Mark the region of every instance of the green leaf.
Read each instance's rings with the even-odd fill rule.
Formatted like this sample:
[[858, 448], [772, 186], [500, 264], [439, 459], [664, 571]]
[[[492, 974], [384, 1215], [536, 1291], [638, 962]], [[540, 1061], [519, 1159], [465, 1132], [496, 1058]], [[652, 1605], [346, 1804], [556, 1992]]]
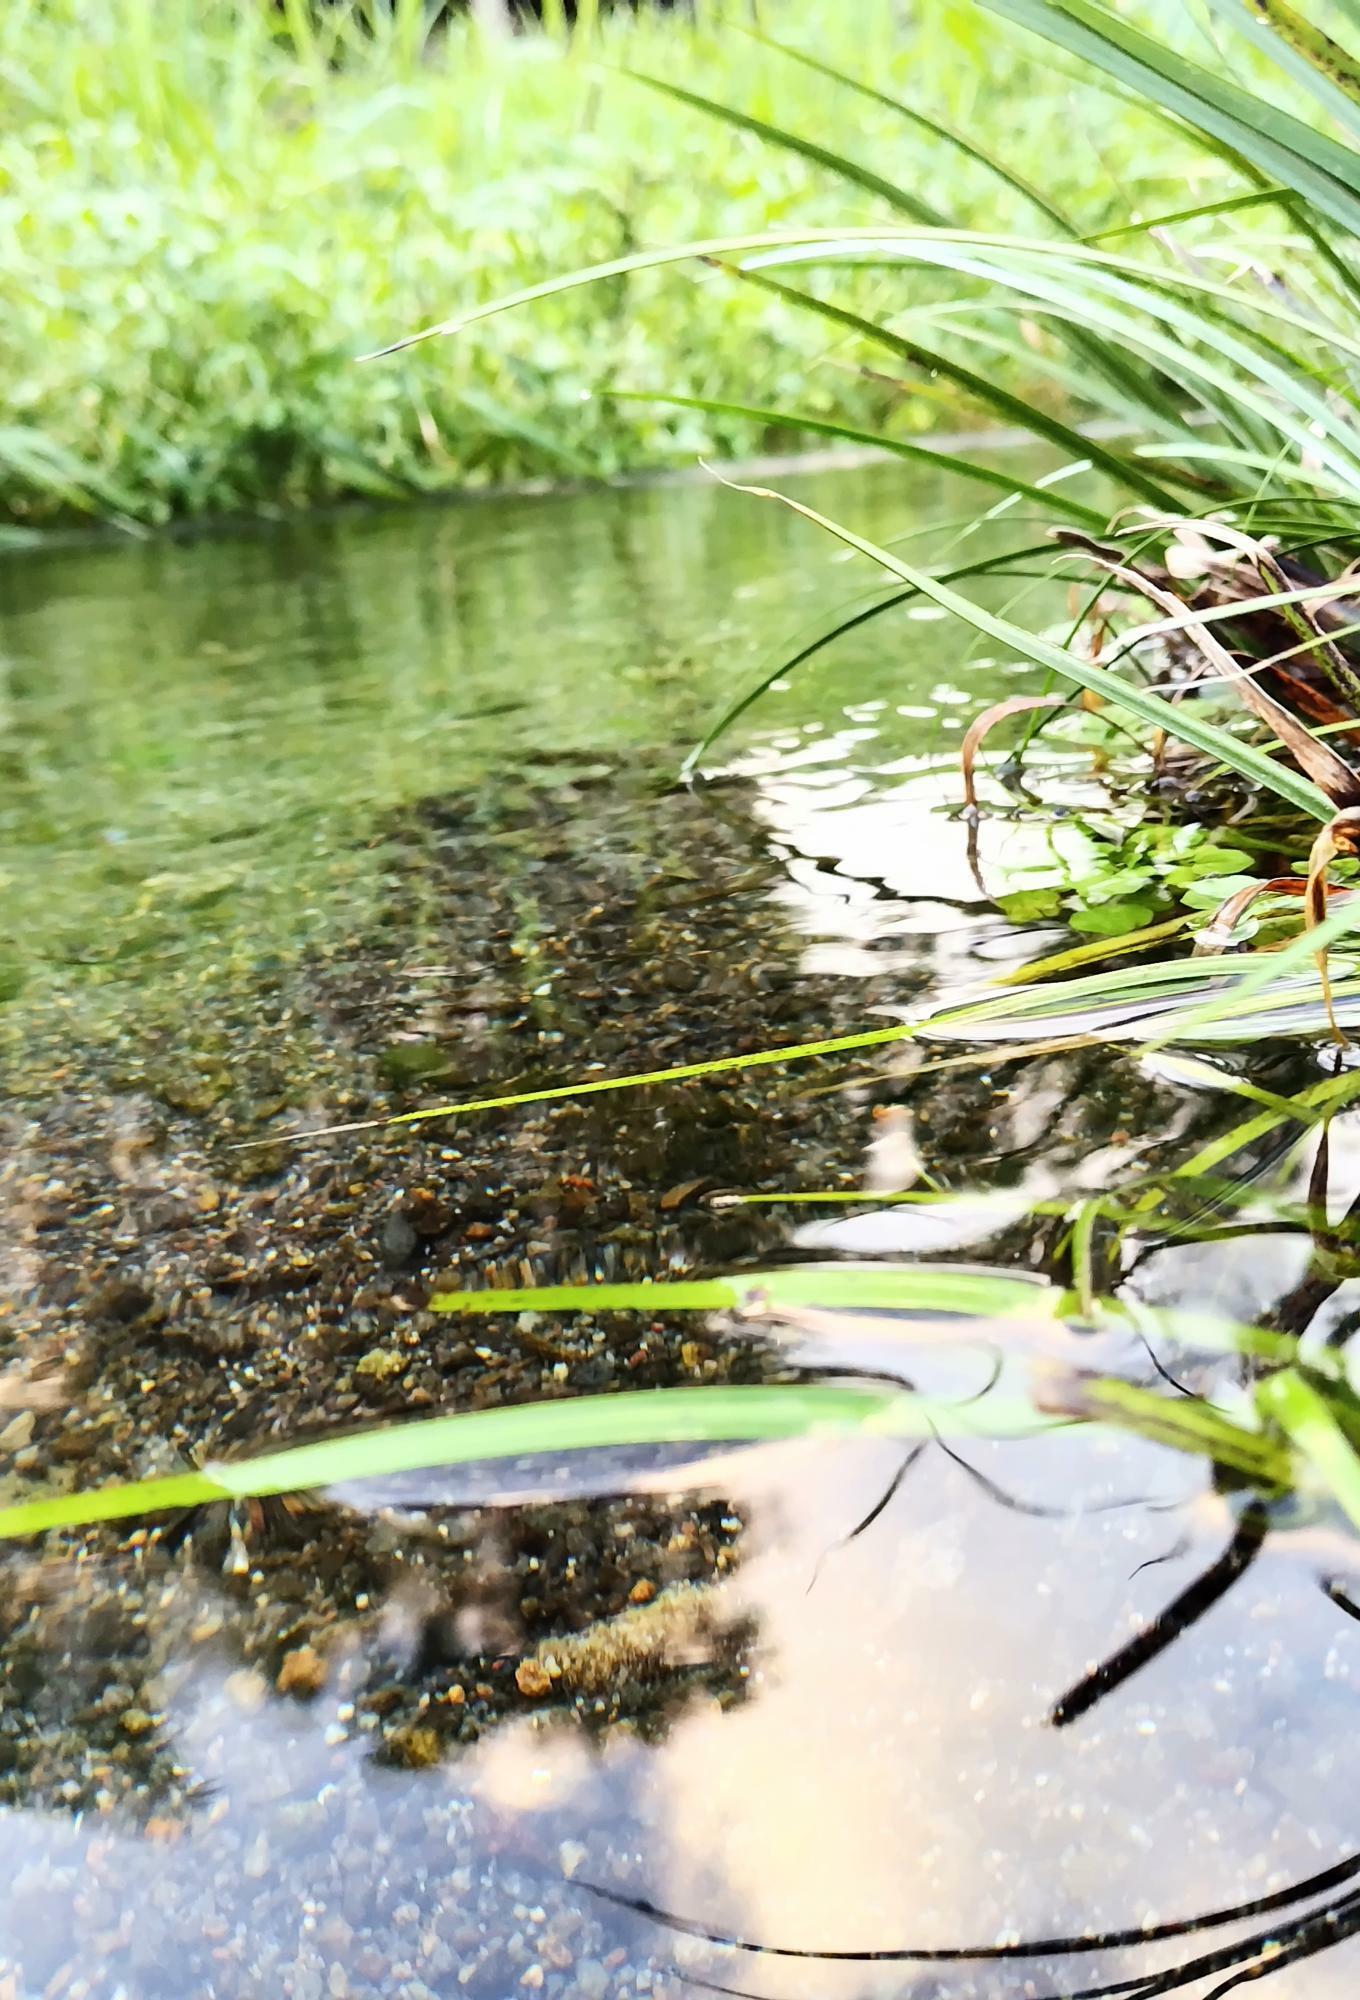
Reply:
[[1056, 887], [1025, 890], [996, 896], [996, 905], [1009, 920], [1018, 924], [1058, 916], [1062, 906], [1062, 890]]
[[1115, 900], [1096, 904], [1070, 912], [1067, 919], [1070, 928], [1082, 934], [1114, 937], [1136, 930], [1149, 923], [1156, 907], [1152, 900]]
[[895, 209], [928, 226], [946, 226], [946, 218], [927, 201], [889, 181], [860, 164], [817, 143], [669, 81], [633, 70], [628, 73], [633, 80], [717, 119], [826, 168], [882, 200]]
[[1263, 94], [1247, 91], [1223, 75], [1190, 62], [1093, 0], [981, 0], [988, 10], [1030, 29], [1116, 79], [1139, 95], [1235, 150], [1263, 174], [1296, 192], [1353, 235], [1360, 234], [1360, 199], [1354, 191], [1360, 178], [1356, 153], [1272, 105]]
[[463, 1314], [518, 1312], [636, 1310], [655, 1315], [676, 1311], [735, 1310], [757, 1298], [771, 1309], [800, 1305], [962, 1315], [977, 1318], [1052, 1318], [1062, 1295], [1034, 1278], [953, 1266], [846, 1265], [797, 1265], [706, 1281], [674, 1281], [459, 1291], [437, 1294], [428, 1300], [430, 1310]]

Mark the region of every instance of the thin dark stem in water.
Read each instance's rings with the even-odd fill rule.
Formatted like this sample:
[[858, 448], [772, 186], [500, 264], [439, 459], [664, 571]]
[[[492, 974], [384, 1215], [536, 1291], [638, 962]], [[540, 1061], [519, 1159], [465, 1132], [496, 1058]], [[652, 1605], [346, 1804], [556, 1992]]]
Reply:
[[1219, 1602], [1242, 1576], [1260, 1551], [1268, 1523], [1265, 1509], [1255, 1505], [1247, 1508], [1227, 1550], [1143, 1631], [1080, 1680], [1054, 1706], [1048, 1719], [1054, 1728], [1069, 1726], [1152, 1661]]
[[[1360, 1851], [1308, 1878], [1266, 1896], [1183, 1919], [1138, 1928], [1031, 1940], [1003, 1945], [869, 1948], [829, 1950], [768, 1943], [711, 1928], [642, 1897], [636, 1897], [588, 1880], [579, 1885], [595, 1897], [674, 1931], [720, 1947], [773, 1958], [831, 1963], [987, 1963], [1138, 1948], [1273, 1914], [1340, 1887], [1360, 1876]], [[1273, 1931], [1230, 1950], [1257, 1952], [1277, 1935]], [[1355, 1893], [1333, 1909], [1356, 1909], [1356, 1928], [1360, 1928], [1360, 1893]], [[1209, 1974], [1234, 1962], [1229, 1958], [1203, 1967]], [[1067, 1995], [1062, 2000], [1085, 2000], [1085, 1996]], [[1312, 1924], [1318, 1912], [1299, 1920]]]
[[888, 1483], [862, 1518], [840, 1539], [821, 1551], [814, 1566], [805, 1594], [810, 1595], [818, 1580], [824, 1564], [832, 1554], [842, 1551], [867, 1530], [878, 1520], [897, 1494], [907, 1474], [926, 1449], [926, 1441], [921, 1441], [905, 1454]]

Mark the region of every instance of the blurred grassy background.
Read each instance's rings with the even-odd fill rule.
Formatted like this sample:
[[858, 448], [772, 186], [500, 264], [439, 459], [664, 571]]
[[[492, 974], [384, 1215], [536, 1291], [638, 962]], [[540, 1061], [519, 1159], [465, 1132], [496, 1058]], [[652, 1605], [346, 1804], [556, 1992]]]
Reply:
[[[428, 34], [419, 0], [309, 10], [299, 0], [8, 0], [0, 15], [0, 517], [35, 524], [81, 512], [136, 521], [458, 489], [494, 482], [605, 475], [765, 445], [751, 423], [610, 397], [613, 387], [782, 404], [913, 430], [950, 418], [927, 393], [904, 399], [841, 366], [825, 326], [750, 288], [693, 268], [647, 274], [571, 294], [391, 359], [357, 366], [355, 356], [467, 304], [639, 246], [768, 226], [863, 223], [886, 211], [815, 164], [717, 124], [620, 73], [629, 68], [674, 80], [876, 166], [964, 224], [1035, 228], [1034, 215], [958, 151], [923, 136], [895, 114], [781, 56], [700, 1], [696, 19], [645, 11], [563, 31], [490, 38], [463, 20]], [[1050, 55], [961, 0], [788, 0], [761, 9], [765, 29], [980, 139], [1095, 229], [1112, 213], [1183, 198], [1185, 155], [1149, 117], [1070, 84]], [[903, 280], [878, 271], [838, 275], [838, 293], [882, 317]]]

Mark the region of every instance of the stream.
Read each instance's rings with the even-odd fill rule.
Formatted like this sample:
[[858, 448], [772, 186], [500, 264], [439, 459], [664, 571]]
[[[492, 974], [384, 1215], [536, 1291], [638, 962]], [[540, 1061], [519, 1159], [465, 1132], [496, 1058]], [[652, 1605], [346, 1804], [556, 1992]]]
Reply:
[[[742, 689], [879, 588], [866, 568], [791, 514], [704, 482], [229, 527], [208, 536], [6, 550], [0, 569], [0, 1501], [163, 1472], [430, 1413], [632, 1388], [784, 1380], [795, 1366], [919, 1372], [888, 1326], [792, 1342], [725, 1315], [430, 1312], [441, 1289], [734, 1273], [802, 1259], [924, 1259], [1061, 1275], [1066, 1209], [1094, 1193], [1174, 1171], [1244, 1118], [1228, 1090], [1106, 1047], [1007, 1055], [906, 1045], [384, 1130], [391, 1113], [881, 1028], [1076, 942], [1061, 922], [1009, 923], [971, 871], [957, 758], [973, 715], [1041, 682], [918, 604], [863, 623], [773, 687], [680, 783], [683, 757]], [[1278, 2000], [1340, 2000], [1356, 1976], [1360, 1734], [1350, 1730], [1360, 1639], [1308, 1534], [1273, 1533], [1233, 1586], [1142, 1668], [1067, 1716], [1060, 1703], [1224, 1558], [1234, 1521], [1205, 1461], [1095, 1426], [965, 1442], [806, 1439], [727, 1451], [698, 1487], [643, 1451], [517, 1494], [498, 1475], [220, 1505], [0, 1545], [0, 2000], [517, 2000], [632, 2000], [714, 1990], [796, 2000], [1000, 2000], [1170, 1990], [1157, 1976], [1202, 1959], [1190, 2000], [1226, 1990], [1229, 1944], [1329, 1908], [1336, 1942], [1269, 1975]], [[1108, 1284], [1145, 1303], [1257, 1320], [1310, 1284], [1310, 1240], [1275, 1191], [1240, 1210], [1250, 1234], [1134, 1235], [1108, 1251]], [[955, 562], [1040, 535], [1006, 515], [964, 537], [969, 487], [881, 465], [783, 473], [776, 484], [919, 561]], [[990, 785], [982, 879], [1043, 863], [1049, 834]], [[1042, 795], [1069, 817], [1100, 808], [1098, 777], [1075, 736], [1036, 763]], [[1269, 1047], [1239, 1067], [1277, 1094], [1318, 1081], [1323, 1055]], [[983, 1388], [1001, 1332], [962, 1327], [950, 1393]], [[1062, 586], [1014, 578], [987, 600], [1026, 617], [1061, 616]], [[1332, 1125], [1333, 1205], [1360, 1186], [1359, 1127]], [[1343, 1281], [1318, 1324], [1339, 1338], [1360, 1300]], [[1264, 1138], [1231, 1156], [1246, 1179], [1282, 1158]]]

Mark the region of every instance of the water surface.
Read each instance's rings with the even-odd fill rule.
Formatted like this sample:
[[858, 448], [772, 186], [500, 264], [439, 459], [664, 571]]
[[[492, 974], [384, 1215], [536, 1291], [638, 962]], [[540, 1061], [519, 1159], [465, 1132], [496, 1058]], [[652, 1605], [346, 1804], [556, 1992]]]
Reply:
[[[510, 502], [6, 557], [0, 575], [4, 1048], [11, 1082], [0, 1225], [5, 1360], [59, 1363], [60, 1398], [0, 1429], [6, 1493], [143, 1473], [345, 1426], [530, 1397], [780, 1375], [791, 1356], [736, 1324], [623, 1314], [459, 1324], [423, 1309], [436, 1284], [736, 1270], [775, 1256], [944, 1257], [1064, 1274], [1064, 1203], [1181, 1162], [1242, 1115], [1234, 1099], [1092, 1049], [943, 1070], [878, 1056], [336, 1141], [306, 1136], [335, 1119], [871, 1027], [1070, 938], [1004, 922], [969, 870], [955, 761], [970, 716], [1033, 680], [920, 610], [865, 624], [751, 711], [692, 793], [674, 775], [709, 720], [779, 653], [865, 599], [875, 580], [788, 514], [706, 486]], [[1164, 1943], [994, 1959], [950, 1954], [1155, 1925], [1269, 1897], [1342, 1861], [1353, 1845], [1360, 1630], [1318, 1587], [1321, 1557], [1305, 1535], [1275, 1534], [1240, 1583], [1159, 1658], [1062, 1729], [1053, 1705], [1223, 1554], [1233, 1513], [1199, 1461], [1091, 1431], [923, 1452], [903, 1475], [900, 1446], [803, 1443], [726, 1455], [706, 1485], [486, 1508], [468, 1487], [310, 1497], [12, 1551], [0, 1614], [0, 1990], [23, 1996], [635, 1996], [710, 1984], [768, 1996], [1033, 1996], [1136, 1982], [1271, 1923], [1270, 1915]], [[1106, 1278], [1143, 1297], [1249, 1315], [1285, 1307], [1308, 1277], [1308, 1240], [1263, 1201], [1250, 1240], [1127, 1243]], [[786, 480], [816, 506], [942, 559], [968, 493], [881, 469]], [[687, 1938], [596, 1895], [591, 1884], [683, 1913], [714, 1932], [808, 1951], [921, 1955], [806, 1963]], [[1272, 1977], [1284, 1997], [1350, 1992], [1357, 1958], [1349, 1942]], [[858, 1327], [818, 1357], [923, 1374], [897, 1332]], [[957, 1206], [892, 1206], [895, 1132]], [[862, 1195], [851, 1207], [725, 1207], [715, 1194], [824, 1190]], [[1042, 852], [1044, 836], [997, 818], [983, 832], [984, 869]], [[1097, 796], [1075, 751], [1049, 778], [1068, 810]], [[996, 1330], [973, 1327], [959, 1382], [984, 1378]], [[1272, 1087], [1317, 1075], [1308, 1054], [1264, 1059]], [[1349, 1198], [1354, 1149], [1334, 1130], [1334, 1200]], [[521, 1669], [557, 1647], [571, 1665], [542, 1681]]]

